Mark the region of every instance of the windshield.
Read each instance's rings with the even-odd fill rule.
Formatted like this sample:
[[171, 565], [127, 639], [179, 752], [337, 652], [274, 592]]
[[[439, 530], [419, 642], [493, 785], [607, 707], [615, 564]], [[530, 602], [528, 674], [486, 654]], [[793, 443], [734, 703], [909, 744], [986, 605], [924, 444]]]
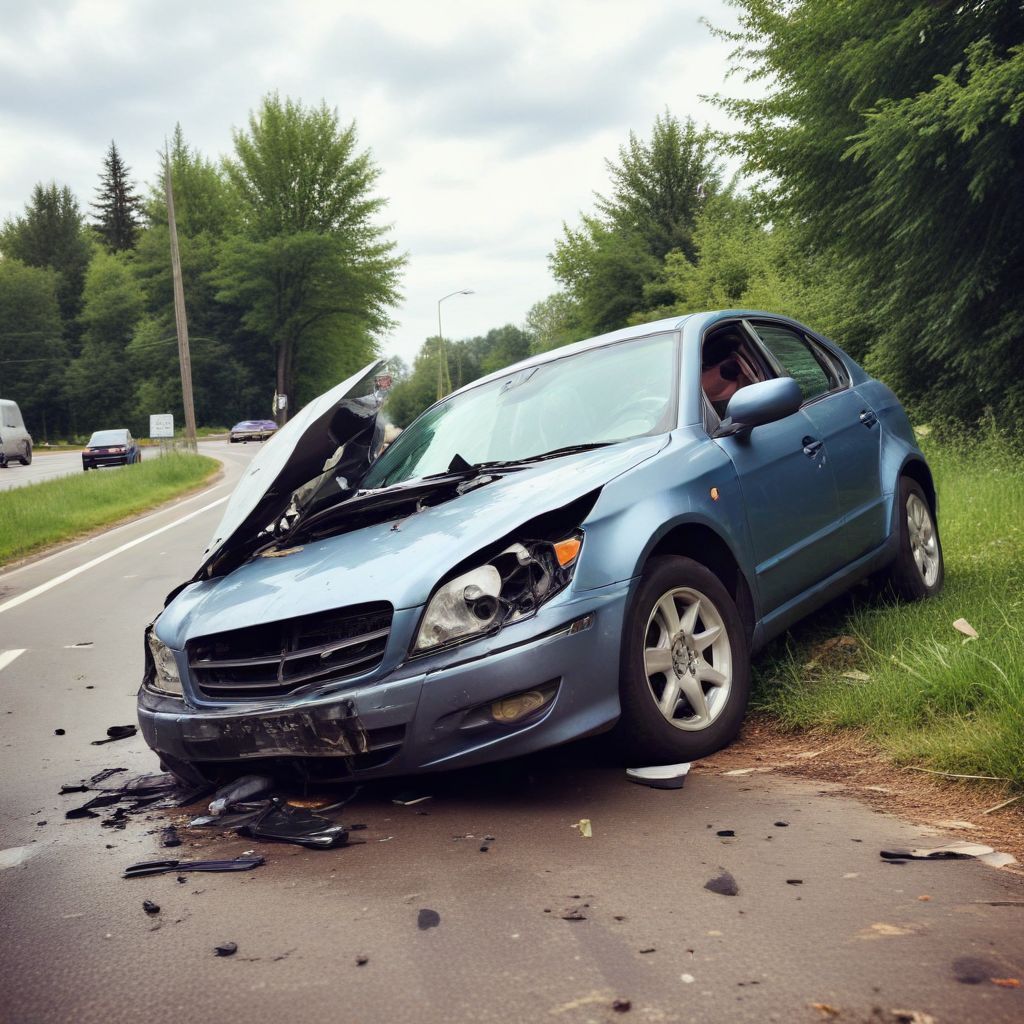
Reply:
[[123, 445], [127, 443], [127, 431], [123, 430], [107, 430], [95, 432], [91, 437], [88, 443], [87, 447], [93, 447], [111, 445]]
[[613, 442], [669, 430], [675, 422], [676, 335], [669, 334], [597, 348], [540, 365], [524, 368], [459, 394], [425, 412], [386, 450], [361, 483], [364, 490], [446, 472], [457, 454], [469, 464], [525, 460], [567, 447]]

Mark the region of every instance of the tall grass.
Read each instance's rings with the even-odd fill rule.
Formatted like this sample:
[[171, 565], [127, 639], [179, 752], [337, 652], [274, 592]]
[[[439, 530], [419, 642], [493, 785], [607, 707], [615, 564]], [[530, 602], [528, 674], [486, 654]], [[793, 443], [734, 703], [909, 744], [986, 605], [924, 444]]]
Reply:
[[157, 458], [149, 458], [137, 465], [89, 472], [0, 492], [0, 565], [43, 548], [152, 507], [196, 486], [215, 472], [220, 464], [209, 457], [183, 453], [174, 453]]
[[[1016, 787], [1024, 787], [1024, 465], [1018, 450], [991, 427], [980, 438], [923, 442], [935, 477], [939, 500], [939, 523], [946, 568], [945, 588], [937, 599], [913, 604], [899, 603], [866, 586], [814, 616], [772, 646], [755, 667], [755, 704], [792, 728], [857, 729], [900, 761], [955, 773], [985, 775], [1011, 780]], [[970, 640], [952, 627], [962, 617], [980, 634]]]

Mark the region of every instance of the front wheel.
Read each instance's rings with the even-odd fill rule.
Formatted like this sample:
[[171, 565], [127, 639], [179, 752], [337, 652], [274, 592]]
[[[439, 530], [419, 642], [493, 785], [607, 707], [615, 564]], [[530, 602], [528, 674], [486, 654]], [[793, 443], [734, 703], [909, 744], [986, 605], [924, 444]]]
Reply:
[[25, 442], [24, 450], [24, 454], [20, 457], [20, 461], [23, 466], [27, 466], [31, 464], [32, 460], [32, 447], [30, 442]]
[[906, 600], [919, 600], [936, 595], [942, 588], [944, 580], [944, 563], [937, 525], [926, 495], [918, 482], [904, 475], [899, 481], [897, 516], [897, 555], [888, 572], [888, 581], [897, 595]]
[[728, 744], [737, 735], [746, 711], [750, 688], [750, 666], [746, 633], [734, 601], [720, 580], [708, 569], [690, 558], [666, 556], [650, 560], [630, 607], [624, 629], [620, 675], [621, 719], [616, 729], [625, 754], [633, 765], [656, 765], [690, 761], [708, 755]]

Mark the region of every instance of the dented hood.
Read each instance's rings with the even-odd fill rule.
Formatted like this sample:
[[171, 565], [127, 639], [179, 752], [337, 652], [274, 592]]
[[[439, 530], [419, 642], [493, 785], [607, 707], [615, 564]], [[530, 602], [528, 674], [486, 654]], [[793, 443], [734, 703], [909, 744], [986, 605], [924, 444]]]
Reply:
[[241, 549], [254, 549], [256, 537], [269, 525], [281, 517], [289, 506], [294, 491], [320, 476], [338, 448], [364, 433], [372, 432], [381, 402], [373, 387], [373, 379], [384, 360], [375, 360], [352, 376], [310, 402], [264, 443], [247, 467], [231, 495], [222, 518], [204, 554], [204, 561], [195, 578], [211, 576], [218, 562]]
[[179, 649], [198, 636], [369, 602], [387, 601], [397, 610], [422, 606], [441, 579], [463, 560], [500, 539], [512, 535], [527, 520], [566, 506], [652, 457], [668, 443], [668, 435], [636, 439], [601, 449], [536, 464], [396, 522], [386, 521], [290, 549], [273, 557], [254, 557], [224, 577], [195, 582], [180, 592], [159, 617], [159, 638]]

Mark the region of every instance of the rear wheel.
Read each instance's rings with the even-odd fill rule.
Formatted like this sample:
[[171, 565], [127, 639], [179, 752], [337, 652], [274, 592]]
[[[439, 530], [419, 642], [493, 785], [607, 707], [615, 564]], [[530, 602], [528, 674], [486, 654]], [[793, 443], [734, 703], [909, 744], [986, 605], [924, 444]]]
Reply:
[[32, 461], [32, 449], [31, 442], [26, 441], [24, 447], [24, 452], [20, 459], [21, 464], [24, 466], [30, 465]]
[[910, 477], [905, 476], [900, 478], [897, 515], [898, 553], [888, 572], [888, 581], [893, 590], [905, 600], [919, 600], [937, 595], [944, 583], [944, 563], [937, 525], [928, 500], [921, 485]]
[[620, 675], [621, 718], [616, 732], [632, 765], [652, 765], [682, 762], [704, 757], [728, 744], [737, 734], [745, 714], [750, 690], [749, 655], [745, 630], [732, 596], [710, 570], [693, 560], [677, 556], [662, 556], [649, 561], [628, 614], [623, 639]]

